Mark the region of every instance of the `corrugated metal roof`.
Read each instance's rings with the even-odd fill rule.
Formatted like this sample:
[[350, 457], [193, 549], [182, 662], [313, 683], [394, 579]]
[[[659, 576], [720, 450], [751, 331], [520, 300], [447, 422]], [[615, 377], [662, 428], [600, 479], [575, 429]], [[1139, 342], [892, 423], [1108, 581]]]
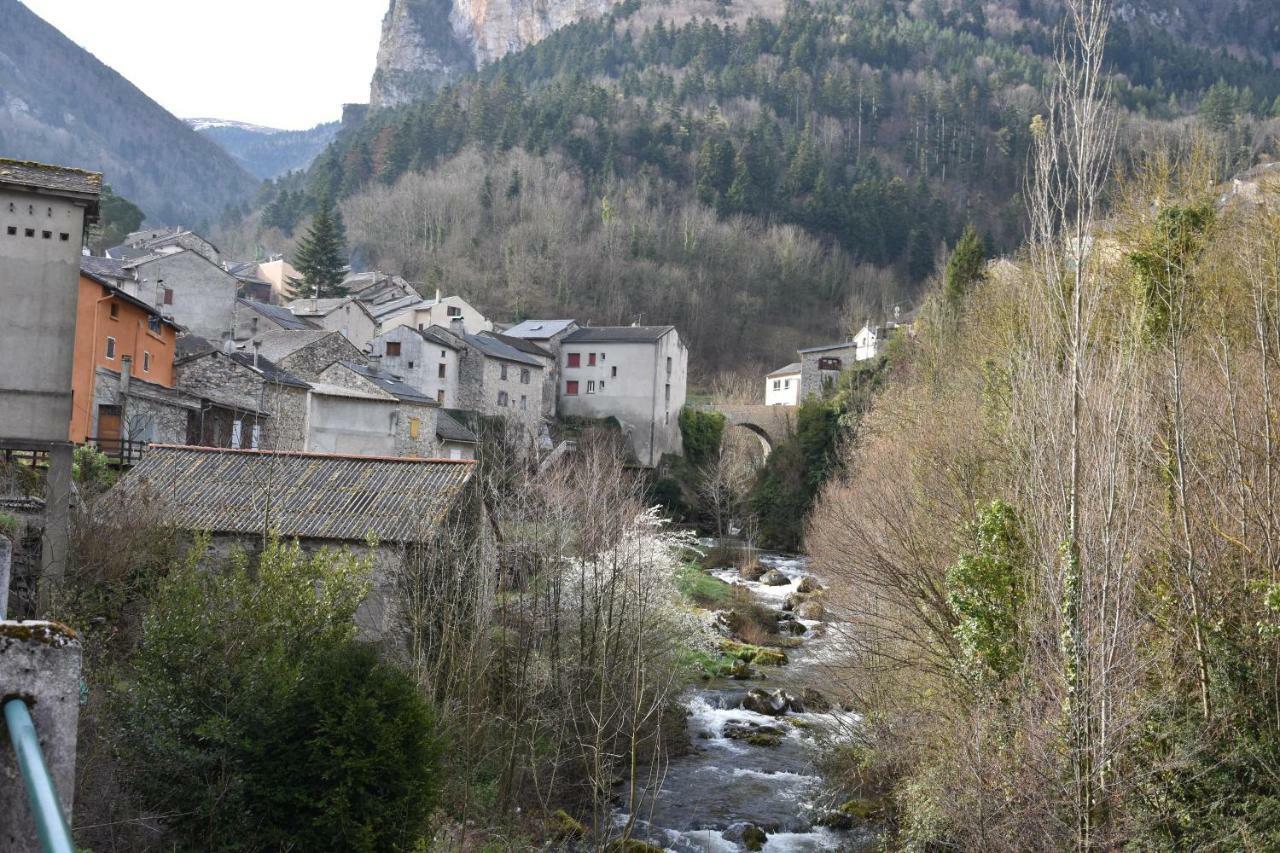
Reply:
[[287, 538], [311, 538], [353, 542], [376, 536], [380, 542], [426, 541], [434, 535], [448, 510], [458, 501], [474, 471], [474, 463], [465, 461], [236, 450], [154, 445], [115, 489], [124, 496], [142, 490], [165, 505], [170, 520], [180, 528], [219, 533], [260, 534], [268, 526]]
[[618, 326], [584, 327], [573, 332], [562, 340], [566, 344], [606, 342], [629, 343], [655, 342], [674, 329], [670, 324], [663, 326]]

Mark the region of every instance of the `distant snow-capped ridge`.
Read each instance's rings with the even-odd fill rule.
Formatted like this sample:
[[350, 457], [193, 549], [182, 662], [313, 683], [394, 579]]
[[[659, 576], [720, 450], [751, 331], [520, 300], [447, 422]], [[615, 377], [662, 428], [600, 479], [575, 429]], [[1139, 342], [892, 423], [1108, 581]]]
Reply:
[[201, 131], [213, 128], [231, 128], [269, 135], [285, 132], [281, 129], [262, 126], [238, 121], [213, 118], [187, 118], [183, 119], [196, 131]]

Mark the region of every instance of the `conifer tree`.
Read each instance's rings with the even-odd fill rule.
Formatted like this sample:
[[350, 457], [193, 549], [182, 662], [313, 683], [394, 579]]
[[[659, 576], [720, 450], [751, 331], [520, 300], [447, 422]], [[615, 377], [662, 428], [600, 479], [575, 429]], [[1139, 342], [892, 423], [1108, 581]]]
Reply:
[[346, 292], [342, 285], [346, 270], [344, 227], [329, 198], [324, 198], [320, 202], [307, 234], [301, 238], [295, 254], [294, 265], [302, 275], [302, 279], [293, 279], [291, 283], [301, 292], [318, 297], [344, 296]]
[[948, 305], [957, 306], [975, 283], [981, 281], [985, 276], [984, 266], [986, 259], [986, 252], [975, 228], [971, 224], [966, 229], [954, 248], [946, 266], [943, 293]]

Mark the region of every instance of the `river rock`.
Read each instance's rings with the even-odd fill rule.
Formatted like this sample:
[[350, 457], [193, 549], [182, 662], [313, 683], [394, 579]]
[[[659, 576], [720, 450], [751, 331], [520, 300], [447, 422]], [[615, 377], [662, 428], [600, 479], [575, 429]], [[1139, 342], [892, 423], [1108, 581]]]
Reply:
[[729, 677], [736, 680], [745, 680], [755, 677], [755, 673], [746, 660], [735, 658], [730, 665]]
[[797, 585], [797, 591], [801, 593], [809, 593], [822, 591], [823, 587], [812, 575], [807, 575], [802, 577]]
[[783, 632], [795, 636], [801, 635], [807, 633], [807, 628], [802, 622], [792, 620], [779, 623], [779, 629]]
[[791, 582], [789, 577], [777, 569], [773, 569], [765, 573], [759, 578], [759, 582], [765, 585], [772, 586], [780, 586], [789, 584]]
[[821, 602], [813, 600], [806, 600], [797, 604], [794, 610], [795, 614], [798, 618], [813, 621], [817, 621], [823, 619], [825, 614], [825, 609]]
[[745, 695], [742, 701], [742, 707], [746, 710], [769, 716], [782, 716], [792, 709], [794, 704], [799, 704], [798, 700], [781, 689], [767, 691], [761, 688], [754, 688]]
[[830, 702], [823, 693], [816, 689], [811, 687], [806, 687], [802, 694], [802, 701], [806, 710], [817, 713], [824, 713], [830, 711], [832, 707]]
[[744, 580], [753, 581], [759, 581], [767, 572], [767, 568], [757, 561], [753, 561], [744, 565], [739, 568], [739, 574]]
[[723, 734], [725, 738], [742, 741], [754, 746], [769, 747], [777, 746], [785, 736], [784, 730], [776, 726], [762, 725], [744, 721], [728, 721], [723, 728]]
[[740, 845], [749, 851], [758, 851], [762, 850], [768, 839], [767, 833], [763, 830], [751, 823], [744, 822], [734, 824], [722, 832], [722, 837], [726, 840]]

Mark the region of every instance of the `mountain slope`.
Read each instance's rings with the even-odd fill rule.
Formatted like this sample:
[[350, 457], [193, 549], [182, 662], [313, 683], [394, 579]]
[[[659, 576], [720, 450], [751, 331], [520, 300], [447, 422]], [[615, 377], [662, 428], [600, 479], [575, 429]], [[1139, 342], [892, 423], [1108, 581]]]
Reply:
[[261, 179], [275, 178], [288, 172], [308, 168], [317, 155], [334, 139], [340, 127], [337, 121], [318, 125], [307, 130], [291, 131], [219, 119], [198, 118], [186, 120], [201, 135], [213, 140], [250, 173]]
[[101, 170], [116, 192], [140, 205], [150, 221], [192, 225], [213, 221], [227, 208], [238, 206], [251, 198], [258, 182], [213, 141], [202, 137], [119, 75], [15, 0], [0, 0], [0, 151], [3, 155]]

